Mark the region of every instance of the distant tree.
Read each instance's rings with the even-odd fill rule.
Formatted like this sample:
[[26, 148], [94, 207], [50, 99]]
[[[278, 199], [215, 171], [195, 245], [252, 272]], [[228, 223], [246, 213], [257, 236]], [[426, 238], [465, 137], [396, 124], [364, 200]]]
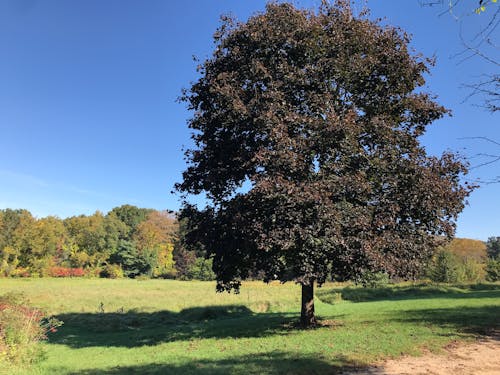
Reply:
[[36, 220], [28, 210], [15, 210], [17, 216], [11, 220], [17, 222], [11, 234], [11, 246], [19, 255], [19, 265], [22, 267], [28, 267], [33, 266], [32, 255], [32, 242], [36, 234], [35, 229]]
[[186, 233], [188, 229], [187, 219], [178, 220], [177, 234], [174, 239], [173, 259], [175, 263], [176, 277], [183, 279], [189, 279], [191, 275], [190, 269], [195, 265], [197, 257], [206, 257], [204, 250], [200, 251], [200, 248], [190, 249], [190, 246], [186, 246], [185, 240]]
[[322, 285], [331, 274], [338, 279], [351, 278], [366, 271], [385, 271], [391, 276], [408, 278], [417, 275], [443, 236], [451, 236], [454, 231], [454, 222], [470, 189], [460, 184], [460, 177], [467, 169], [455, 155], [447, 153], [439, 157], [428, 156], [418, 140], [428, 125], [448, 112], [421, 89], [430, 61], [409, 53], [409, 37], [399, 29], [382, 26], [352, 12], [346, 0], [333, 5], [324, 4], [317, 12], [297, 9], [289, 3], [268, 4], [265, 12], [252, 17], [245, 23], [236, 23], [226, 17], [215, 36], [215, 52], [199, 68], [200, 77], [181, 98], [195, 114], [188, 124], [193, 131], [194, 148], [185, 154], [189, 165], [176, 189], [185, 194], [207, 193], [209, 205], [202, 211], [186, 202], [181, 215], [189, 220], [186, 243], [205, 249], [213, 261], [218, 291], [238, 290], [243, 280], [256, 270], [260, 270], [266, 280], [294, 281], [302, 285], [301, 323], [305, 326], [315, 324], [313, 289], [315, 283]]
[[28, 258], [29, 268], [40, 275], [46, 274], [52, 262], [61, 261], [64, 256], [63, 252], [64, 244], [67, 238], [67, 231], [62, 221], [58, 217], [49, 216], [35, 221], [33, 225], [30, 237], [28, 241], [29, 245], [27, 251], [30, 251], [25, 256]]
[[486, 244], [488, 257], [492, 259], [500, 259], [500, 237], [489, 237]]
[[64, 220], [65, 225], [77, 248], [87, 254], [91, 266], [96, 267], [105, 262], [108, 257], [117, 249], [120, 240], [124, 238], [128, 229], [124, 223], [118, 219], [116, 215], [112, 214], [105, 216], [98, 211], [90, 216], [84, 216], [72, 217]]
[[109, 258], [109, 263], [120, 265], [125, 276], [133, 278], [143, 274], [147, 274], [151, 272], [151, 262], [139, 253], [133, 242], [123, 240], [120, 241], [116, 250]]
[[171, 213], [164, 211], [153, 211], [148, 215], [147, 219], [139, 224], [136, 229], [133, 239], [139, 252], [145, 257], [151, 260], [152, 271], [152, 275], [156, 277], [163, 276], [173, 276], [174, 272], [174, 266], [173, 253], [175, 237], [177, 233], [177, 222]]
[[429, 276], [431, 280], [435, 282], [452, 283], [458, 282], [460, 278], [460, 263], [458, 257], [450, 251], [441, 249], [443, 250], [438, 251], [435, 257], [429, 270]]
[[6, 210], [0, 210], [0, 276], [9, 276], [16, 268], [19, 262], [20, 250], [14, 247], [13, 241], [14, 231], [19, 223], [19, 217], [20, 211], [18, 210], [4, 209]]
[[138, 249], [152, 248], [161, 243], [173, 243], [177, 230], [177, 223], [175, 218], [168, 212], [154, 211], [148, 215], [147, 219], [142, 222], [137, 226], [136, 231], [133, 237], [134, 240], [137, 244]]
[[476, 261], [483, 262], [487, 259], [487, 246], [483, 241], [465, 238], [454, 238], [450, 243], [445, 246], [445, 249], [451, 252], [457, 256], [463, 259], [475, 259]]
[[117, 218], [127, 225], [128, 229], [128, 235], [131, 236], [135, 233], [136, 228], [139, 224], [147, 219], [149, 214], [155, 211], [151, 209], [141, 208], [128, 204], [116, 207], [111, 210], [108, 215], [116, 215]]

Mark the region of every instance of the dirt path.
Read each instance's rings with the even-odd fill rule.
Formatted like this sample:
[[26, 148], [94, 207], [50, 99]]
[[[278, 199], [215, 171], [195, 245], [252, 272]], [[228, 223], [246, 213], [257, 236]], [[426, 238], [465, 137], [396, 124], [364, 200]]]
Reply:
[[421, 374], [444, 375], [500, 375], [500, 332], [497, 332], [495, 335], [479, 339], [475, 343], [466, 345], [454, 343], [450, 344], [445, 350], [445, 354], [426, 354], [420, 357], [404, 357], [399, 359], [386, 361], [376, 366], [357, 373], [358, 374], [383, 375], [414, 375]]

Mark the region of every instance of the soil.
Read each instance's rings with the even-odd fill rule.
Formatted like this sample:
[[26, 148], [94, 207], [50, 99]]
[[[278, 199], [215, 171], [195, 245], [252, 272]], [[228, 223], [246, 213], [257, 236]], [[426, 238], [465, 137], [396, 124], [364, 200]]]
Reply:
[[362, 370], [350, 374], [391, 375], [417, 375], [421, 374], [444, 375], [500, 375], [500, 331], [490, 336], [478, 338], [477, 341], [471, 344], [465, 344], [454, 342], [450, 343], [445, 349], [445, 353], [439, 354], [428, 353], [418, 357], [405, 357], [397, 359], [385, 361], [373, 367]]

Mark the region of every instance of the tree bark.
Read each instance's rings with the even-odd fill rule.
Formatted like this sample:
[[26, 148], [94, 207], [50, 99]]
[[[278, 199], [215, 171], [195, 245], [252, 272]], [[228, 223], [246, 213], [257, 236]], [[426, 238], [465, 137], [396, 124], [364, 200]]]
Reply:
[[301, 324], [303, 328], [308, 328], [316, 325], [317, 323], [314, 311], [314, 281], [312, 280], [307, 284], [302, 284], [302, 292], [301, 315]]

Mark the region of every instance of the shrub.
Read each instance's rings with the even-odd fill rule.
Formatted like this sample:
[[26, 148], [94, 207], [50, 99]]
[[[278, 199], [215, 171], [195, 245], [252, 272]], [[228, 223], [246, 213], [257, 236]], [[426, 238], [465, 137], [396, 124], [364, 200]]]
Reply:
[[375, 272], [367, 271], [360, 275], [355, 281], [357, 284], [361, 284], [365, 287], [369, 287], [373, 288], [386, 286], [389, 282], [389, 275], [384, 272]]
[[198, 257], [192, 265], [190, 266], [186, 275], [188, 279], [194, 279], [198, 280], [207, 281], [215, 280], [216, 276], [212, 268], [212, 259], [206, 259], [202, 257]]
[[486, 267], [486, 280], [493, 282], [498, 281], [500, 281], [500, 259], [491, 259], [487, 262]]
[[29, 365], [43, 358], [43, 352], [38, 344], [41, 341], [47, 339], [48, 332], [55, 332], [57, 327], [63, 324], [56, 319], [47, 316], [42, 310], [32, 307], [22, 295], [8, 294], [0, 297], [0, 363], [7, 367], [11, 365]]
[[16, 269], [11, 272], [10, 276], [17, 277], [29, 277], [31, 276], [30, 272], [28, 268], [18, 267]]
[[81, 268], [72, 268], [68, 267], [54, 266], [56, 267], [51, 267], [49, 270], [49, 275], [53, 277], [80, 277], [85, 276], [85, 271]]
[[120, 265], [116, 264], [106, 264], [102, 269], [99, 274], [100, 277], [105, 278], [112, 278], [110, 279], [122, 278], [124, 277], [124, 273]]

